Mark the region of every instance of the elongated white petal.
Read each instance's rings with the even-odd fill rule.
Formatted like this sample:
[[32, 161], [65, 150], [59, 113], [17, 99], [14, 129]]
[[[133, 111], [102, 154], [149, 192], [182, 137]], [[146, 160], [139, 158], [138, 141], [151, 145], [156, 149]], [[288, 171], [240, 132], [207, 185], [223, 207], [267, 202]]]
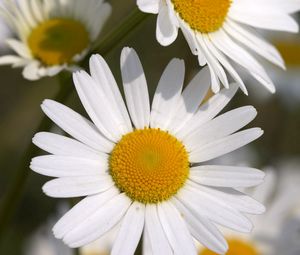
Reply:
[[180, 139], [182, 139], [189, 134], [195, 130], [197, 130], [200, 126], [214, 118], [230, 101], [235, 94], [238, 88], [238, 85], [234, 84], [232, 84], [229, 89], [224, 89], [222, 90], [207, 101], [206, 103], [199, 107], [199, 108], [193, 117], [188, 121], [187, 122], [181, 130], [181, 131], [176, 134]]
[[221, 201], [212, 195], [195, 188], [190, 184], [187, 183], [185, 187], [181, 189], [179, 193], [175, 196], [190, 210], [196, 212], [204, 217], [208, 218], [213, 221], [226, 227], [242, 232], [248, 232], [252, 229], [252, 225], [250, 221], [245, 217], [236, 209], [226, 204], [226, 200]]
[[131, 200], [124, 194], [119, 194], [99, 208], [97, 210], [84, 220], [75, 228], [69, 232], [64, 236], [63, 241], [71, 247], [73, 248], [82, 246], [95, 240], [100, 237], [115, 226], [122, 218], [131, 204]]
[[170, 11], [167, 5], [167, 4], [162, 1], [160, 9], [158, 14], [156, 30], [156, 37], [159, 43], [164, 46], [167, 46], [174, 42], [178, 35], [178, 29], [172, 22], [172, 20], [170, 16]]
[[114, 242], [113, 247], [111, 253], [113, 255], [133, 255], [135, 251], [141, 237], [144, 225], [145, 217], [145, 205], [137, 202], [134, 202], [130, 207], [125, 215], [120, 229], [117, 237]]
[[55, 197], [63, 198], [72, 197], [80, 197], [99, 193], [107, 190], [114, 185], [113, 181], [109, 175], [99, 175], [95, 176], [83, 176], [63, 177], [49, 181], [43, 186], [43, 190], [48, 196]]
[[254, 199], [243, 193], [232, 188], [217, 188], [200, 185], [196, 183], [192, 182], [189, 182], [194, 188], [207, 194], [209, 194], [214, 197], [222, 204], [225, 200], [227, 205], [239, 211], [244, 213], [257, 214], [261, 214], [265, 212], [265, 207]]
[[159, 4], [160, 0], [137, 0], [137, 4], [140, 10], [144, 12], [149, 13], [157, 14], [159, 10]]
[[218, 229], [206, 218], [196, 212], [192, 211], [187, 208], [177, 199], [173, 197], [172, 202], [176, 207], [185, 220], [188, 225], [189, 229], [194, 237], [199, 242], [209, 249], [219, 254], [223, 254], [227, 251], [228, 247], [227, 243], [225, 239]]
[[173, 254], [173, 252], [162, 226], [158, 214], [157, 209], [157, 205], [147, 204], [146, 207], [145, 230], [146, 234], [149, 238], [151, 248], [154, 255], [162, 254], [171, 255]]
[[272, 45], [264, 40], [254, 33], [248, 28], [249, 29], [244, 28], [240, 25], [235, 22], [228, 20], [224, 25], [224, 29], [233, 37], [254, 51], [274, 64], [280, 66], [281, 68], [285, 68], [283, 59], [277, 49]]
[[245, 167], [224, 166], [208, 165], [200, 166], [192, 167], [189, 177], [191, 180], [200, 184], [218, 187], [248, 187], [255, 186], [263, 182], [264, 174], [262, 171], [256, 169]]
[[123, 121], [117, 113], [112, 110], [112, 104], [105, 95], [102, 91], [97, 89], [97, 85], [93, 79], [84, 71], [79, 71], [81, 72], [74, 73], [73, 76], [74, 83], [78, 94], [85, 109], [95, 124], [98, 128], [106, 137], [112, 141], [116, 142], [121, 138], [123, 130]]
[[110, 69], [105, 60], [101, 56], [97, 54], [98, 55], [93, 55], [90, 59], [90, 70], [92, 78], [95, 80], [97, 84], [96, 89], [102, 91], [99, 93], [104, 93], [105, 97], [110, 101], [110, 105], [115, 114], [117, 114], [119, 119], [122, 120], [123, 126], [122, 124], [123, 132], [127, 133], [132, 131], [132, 128], [130, 119], [124, 102], [117, 84]]
[[209, 87], [210, 87], [209, 71], [207, 68], [203, 68], [192, 80], [184, 90], [181, 97], [177, 107], [176, 113], [172, 119], [170, 123], [169, 127], [175, 134], [184, 126], [187, 121], [191, 119], [206, 95]]
[[245, 68], [245, 69], [251, 73], [251, 75], [261, 83], [268, 89], [273, 93], [275, 92], [275, 87], [262, 65], [257, 62], [258, 61], [242, 47], [233, 41], [223, 30], [219, 30], [218, 32], [210, 34], [212, 41], [217, 48], [234, 61]]
[[253, 141], [260, 137], [263, 133], [262, 129], [256, 128], [245, 130], [217, 140], [203, 146], [201, 146], [190, 153], [190, 162], [201, 162], [209, 160], [220, 156], [235, 150]]
[[113, 147], [113, 143], [105, 138], [101, 134], [91, 122], [82, 116], [75, 112], [69, 108], [57, 102], [50, 100], [45, 100], [41, 106], [43, 110], [48, 117], [65, 131], [72, 136], [82, 142], [88, 145], [97, 150], [104, 152], [110, 152]]
[[143, 69], [140, 61], [135, 51], [131, 48], [123, 48], [121, 56], [121, 67], [123, 82], [124, 90], [127, 104], [133, 124], [138, 129], [142, 129], [149, 126], [150, 118], [150, 107], [148, 91], [147, 84]]
[[47, 176], [56, 177], [86, 176], [95, 176], [99, 175], [108, 174], [106, 172], [108, 169], [108, 157], [106, 154], [102, 159], [99, 155], [99, 159], [93, 159], [73, 157], [67, 156], [48, 155], [44, 156], [41, 156], [33, 158], [30, 165], [31, 169], [36, 172]]
[[157, 206], [159, 218], [161, 222], [161, 224], [168, 239], [172, 248], [175, 253], [182, 254], [187, 254], [196, 255], [197, 251], [194, 242], [190, 233], [182, 217], [178, 211], [170, 202], [167, 201], [162, 203]]
[[152, 104], [150, 124], [152, 128], [160, 128], [165, 130], [175, 113], [176, 106], [178, 105], [181, 95], [182, 88], [184, 79], [184, 74], [185, 70], [183, 60], [173, 59], [168, 65], [162, 75], [156, 90]]
[[35, 145], [48, 152], [52, 154], [63, 156], [68, 156], [81, 157], [93, 159], [98, 159], [104, 154], [97, 151], [86, 145], [71, 138], [56, 134], [48, 132], [40, 132], [34, 135], [32, 140]]
[[230, 18], [242, 23], [255, 27], [260, 28], [266, 29], [283, 31], [292, 32], [298, 32], [299, 27], [296, 21], [289, 15], [283, 12], [276, 11], [271, 8], [268, 9], [267, 16], [263, 8], [249, 8], [251, 5], [247, 5], [248, 8], [242, 8], [237, 4], [232, 6], [228, 15]]
[[192, 151], [208, 143], [216, 141], [216, 140], [229, 135], [237, 131], [248, 124], [254, 119], [257, 114], [257, 112], [255, 108], [251, 106], [244, 106], [246, 107], [241, 107], [227, 112], [217, 117], [211, 121], [206, 123], [201, 126], [196, 130], [188, 135], [184, 140], [184, 143], [188, 151]]
[[108, 190], [99, 194], [94, 195], [86, 197], [77, 204], [70, 210], [57, 222], [53, 228], [53, 232], [56, 238], [62, 239], [67, 233], [74, 229], [85, 220], [86, 220], [90, 217], [106, 203], [115, 197], [119, 192], [117, 188], [113, 187]]

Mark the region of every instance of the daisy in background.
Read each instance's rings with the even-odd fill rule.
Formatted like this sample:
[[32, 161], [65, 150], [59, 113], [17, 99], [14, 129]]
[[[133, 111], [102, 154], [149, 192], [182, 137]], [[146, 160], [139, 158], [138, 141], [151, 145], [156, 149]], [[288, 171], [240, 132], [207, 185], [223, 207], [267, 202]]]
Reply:
[[14, 67], [23, 67], [23, 75], [26, 79], [35, 80], [45, 76], [53, 76], [64, 70], [73, 70], [78, 68], [76, 65], [89, 51], [98, 37], [103, 25], [111, 13], [111, 6], [101, 0], [20, 0], [18, 1], [4, 0], [5, 7], [0, 9], [0, 14], [14, 33], [14, 37], [7, 39], [6, 42], [15, 53], [14, 55], [8, 55], [0, 57], [0, 65], [11, 65]]
[[190, 47], [193, 54], [197, 56], [201, 66], [207, 64], [210, 70], [213, 91], [216, 93], [220, 90], [220, 82], [227, 88], [229, 85], [226, 70], [239, 85], [246, 95], [247, 90], [239, 74], [233, 66], [230, 60], [246, 69], [255, 79], [273, 93], [276, 91], [272, 81], [267, 74], [264, 68], [248, 51], [254, 52], [267, 60], [280, 67], [285, 68], [284, 63], [276, 48], [261, 38], [254, 28], [294, 32], [298, 32], [298, 25], [290, 15], [291, 14], [300, 10], [300, 0], [294, 0], [189, 0], [137, 0], [138, 7], [144, 12], [158, 14], [156, 33], [156, 37], [160, 44], [166, 46], [174, 42], [177, 37], [179, 28], [181, 29]]
[[[300, 180], [299, 160], [297, 164], [286, 162], [280, 166], [280, 171], [276, 171], [270, 167], [265, 170], [266, 176], [264, 185], [261, 185], [255, 190], [248, 191], [247, 194], [250, 194], [258, 200], [266, 205], [267, 211], [263, 216], [259, 217], [254, 216], [252, 219], [256, 227], [250, 235], [246, 235], [226, 230], [223, 232], [229, 244], [229, 249], [226, 255], [234, 255], [238, 254], [247, 255], [298, 255], [300, 250], [299, 240], [300, 234], [300, 204], [299, 199], [300, 190], [299, 186]], [[202, 246], [199, 249], [199, 255], [216, 255], [218, 254]]]
[[234, 95], [238, 87], [234, 84], [211, 98], [199, 107], [210, 86], [209, 71], [205, 68], [197, 74], [182, 92], [185, 70], [183, 60], [173, 59], [166, 68], [160, 80], [150, 108], [147, 84], [143, 69], [137, 54], [133, 49], [124, 48], [121, 57], [121, 67], [126, 106], [114, 78], [104, 59], [97, 54], [90, 58], [90, 75], [83, 71], [76, 72], [73, 77], [76, 88], [81, 101], [93, 123], [64, 105], [51, 100], [45, 100], [42, 105], [44, 113], [73, 138], [45, 132], [36, 134], [32, 141], [39, 147], [53, 155], [40, 156], [32, 159], [30, 167], [34, 172], [57, 178], [46, 183], [42, 190], [49, 196], [62, 198], [73, 197], [86, 197], [64, 215], [53, 228], [54, 235], [71, 247], [79, 247], [87, 244], [104, 235], [116, 225], [121, 224], [110, 254], [133, 254], [142, 235], [150, 245], [152, 254], [197, 254], [194, 238], [210, 249], [223, 255], [227, 249], [227, 243], [216, 225], [221, 225], [237, 231], [250, 232], [253, 226], [245, 214], [262, 214], [265, 209], [260, 203], [235, 189], [237, 187], [250, 187], [262, 183], [264, 175], [262, 171], [248, 167], [213, 165], [205, 165], [204, 162], [238, 149], [261, 136], [263, 132], [259, 127], [238, 131], [253, 120], [257, 113], [253, 106], [245, 106], [225, 113], [216, 117]]

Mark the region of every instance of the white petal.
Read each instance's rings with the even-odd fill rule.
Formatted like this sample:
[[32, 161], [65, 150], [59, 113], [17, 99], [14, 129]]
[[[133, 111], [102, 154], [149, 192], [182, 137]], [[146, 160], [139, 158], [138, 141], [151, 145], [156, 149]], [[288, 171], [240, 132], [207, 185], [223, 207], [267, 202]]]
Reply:
[[113, 147], [113, 143], [112, 143], [101, 135], [96, 128], [93, 123], [69, 108], [57, 102], [50, 100], [45, 100], [41, 106], [46, 115], [54, 122], [65, 131], [72, 136], [82, 142], [88, 145], [96, 150], [103, 152], [110, 152]]
[[52, 154], [63, 156], [68, 156], [81, 157], [93, 159], [98, 159], [103, 153], [98, 152], [95, 150], [78, 141], [71, 138], [56, 134], [48, 132], [40, 132], [34, 135], [32, 140], [35, 145], [44, 150]]
[[162, 75], [156, 90], [152, 104], [150, 124], [152, 128], [160, 128], [165, 130], [175, 113], [176, 106], [178, 105], [181, 95], [182, 88], [184, 80], [184, 75], [185, 69], [183, 61], [178, 59], [173, 59], [168, 65]]
[[142, 65], [136, 52], [131, 48], [123, 48], [121, 56], [121, 69], [123, 81], [124, 91], [128, 108], [132, 121], [134, 125], [137, 129], [142, 129], [149, 126], [150, 118], [150, 107], [148, 91], [147, 84]]
[[249, 95], [248, 94], [247, 90], [243, 81], [237, 72], [232, 66], [229, 62], [228, 60], [220, 50], [215, 47], [211, 41], [208, 34], [208, 36], [203, 36], [206, 45], [211, 53], [212, 54], [213, 54], [224, 67], [232, 77], [239, 85], [243, 92], [247, 95]]
[[137, 4], [140, 10], [144, 12], [149, 13], [157, 14], [159, 10], [159, 6], [160, 0], [137, 0]]
[[166, 255], [170, 255], [174, 254], [171, 248], [168, 240], [165, 234], [160, 221], [157, 210], [157, 205], [148, 204], [146, 205], [145, 224], [145, 229], [146, 235], [147, 237], [148, 235], [151, 246], [152, 252], [154, 255], [162, 254]]
[[209, 71], [207, 68], [203, 68], [192, 80], [184, 90], [181, 97], [177, 107], [176, 113], [170, 123], [169, 128], [172, 129], [175, 134], [184, 126], [187, 121], [191, 119], [194, 114], [205, 97], [210, 86]]
[[198, 129], [200, 126], [214, 118], [230, 101], [235, 94], [238, 88], [239, 87], [235, 84], [231, 84], [230, 88], [221, 90], [218, 94], [215, 95], [206, 102], [206, 103], [199, 107], [198, 111], [196, 113], [185, 125], [177, 135], [180, 139], [182, 139], [189, 134], [194, 131]]
[[111, 71], [105, 60], [101, 56], [97, 54], [98, 55], [93, 55], [90, 59], [90, 70], [92, 78], [95, 80], [98, 86], [94, 89], [100, 90], [110, 102], [110, 106], [111, 106], [114, 113], [118, 115], [118, 118], [122, 120], [123, 128], [123, 133], [127, 133], [132, 131], [132, 127], [131, 123], [126, 107], [119, 89], [117, 84]]
[[38, 80], [40, 78], [39, 73], [39, 71], [40, 63], [36, 61], [31, 61], [33, 62], [29, 62], [24, 68], [22, 73], [25, 79], [32, 80]]
[[95, 124], [102, 133], [110, 140], [115, 142], [119, 141], [121, 137], [124, 133], [123, 126], [123, 119], [120, 119], [120, 117], [113, 109], [112, 104], [106, 96], [100, 89], [98, 91], [97, 87], [102, 85], [100, 84], [96, 84], [94, 80], [84, 71], [79, 71], [81, 72], [74, 73], [73, 76], [74, 83], [78, 94], [85, 109]]
[[115, 187], [112, 188], [102, 193], [86, 197], [77, 204], [62, 217], [55, 225], [53, 229], [53, 234], [54, 232], [55, 237], [60, 239], [64, 237], [67, 233], [74, 229], [85, 220], [92, 216], [95, 212], [119, 193]]
[[251, 106], [245, 106], [232, 110], [221, 115], [201, 126], [196, 130], [192, 132], [184, 139], [184, 143], [188, 151], [192, 151], [206, 144], [214, 141], [221, 138], [229, 135], [237, 131], [252, 121], [256, 117], [257, 113], [256, 109]]
[[97, 239], [115, 226], [122, 218], [131, 204], [131, 200], [124, 194], [119, 194], [119, 195], [110, 200], [84, 220], [75, 228], [65, 235], [63, 241], [71, 247], [74, 248], [82, 246], [91, 242]]
[[198, 148], [190, 153], [190, 162], [200, 162], [207, 161], [233, 151], [255, 140], [261, 136], [264, 132], [259, 128], [254, 128], [245, 130], [217, 140], [205, 145]]
[[242, 47], [236, 43], [221, 29], [217, 32], [209, 34], [215, 46], [226, 55], [238, 64], [244, 67], [248, 71], [249, 71], [251, 75], [266, 87], [270, 92], [274, 93], [275, 89], [274, 85], [269, 77], [266, 72], [263, 66], [257, 62], [257, 60], [247, 51]]
[[264, 40], [254, 33], [248, 28], [249, 29], [244, 28], [240, 25], [239, 25], [235, 22], [228, 20], [223, 26], [226, 31], [237, 40], [239, 41], [260, 55], [276, 65], [280, 66], [281, 68], [285, 68], [284, 62], [280, 54], [276, 48], [272, 45]]
[[236, 209], [226, 204], [226, 200], [219, 200], [215, 197], [199, 189], [194, 188], [187, 180], [186, 186], [180, 190], [180, 191], [176, 196], [188, 209], [195, 213], [195, 212], [203, 217], [208, 218], [213, 221], [226, 227], [242, 232], [249, 232], [252, 228], [251, 222]]
[[158, 205], [157, 209], [160, 221], [166, 235], [175, 254], [183, 254], [196, 255], [197, 251], [194, 242], [190, 233], [182, 217], [178, 211], [170, 202], [166, 201]]
[[265, 212], [265, 207], [259, 202], [245, 194], [232, 188], [215, 188], [201, 185], [191, 182], [188, 184], [192, 184], [195, 189], [200, 190], [205, 193], [209, 194], [219, 201], [221, 203], [222, 203], [226, 200], [226, 205], [233, 208], [238, 211], [245, 213], [254, 214], [261, 214]]
[[27, 46], [22, 42], [18, 40], [14, 39], [7, 39], [6, 42], [15, 52], [23, 58], [30, 59], [31, 59], [31, 54]]
[[103, 157], [103, 156], [96, 160], [95, 159], [91, 159], [75, 157], [66, 156], [48, 155], [44, 155], [46, 156], [41, 156], [33, 158], [30, 165], [31, 169], [36, 172], [47, 176], [56, 177], [86, 176], [94, 176], [106, 174], [106, 172], [108, 169], [108, 156]]
[[170, 11], [166, 3], [162, 3], [158, 14], [157, 20], [156, 33], [156, 37], [159, 43], [164, 46], [167, 46], [174, 42], [178, 35], [178, 27], [175, 26], [172, 22], [170, 15]]
[[85, 196], [99, 193], [107, 190], [114, 185], [114, 184], [110, 176], [107, 173], [106, 175], [88, 176], [63, 177], [49, 181], [43, 186], [43, 190], [48, 196], [60, 198], [77, 197]]
[[145, 205], [137, 202], [134, 202], [130, 207], [125, 216], [121, 225], [120, 230], [116, 239], [114, 242], [113, 247], [111, 253], [113, 255], [133, 255], [135, 251], [141, 237], [144, 225], [145, 217]]
[[178, 199], [174, 198], [171, 200], [176, 207], [187, 223], [192, 235], [203, 245], [209, 249], [219, 254], [223, 254], [227, 252], [228, 246], [226, 240], [214, 224], [213, 224], [206, 218], [200, 215], [196, 212], [194, 212], [185, 207]]
[[7, 55], [5, 56], [1, 56], [0, 59], [0, 65], [11, 65], [9, 64], [16, 65], [18, 63], [24, 62], [24, 59], [17, 56], [11, 55]]
[[[230, 18], [242, 23], [255, 27], [265, 29], [284, 31], [291, 32], [298, 32], [298, 25], [296, 21], [289, 15], [285, 13], [280, 11], [272, 10], [272, 8], [269, 8], [266, 10], [260, 6], [259, 8], [250, 8], [251, 5], [247, 5], [248, 8], [240, 8], [238, 4], [234, 4], [230, 10], [228, 14]], [[266, 13], [267, 10], [267, 15]]]
[[208, 165], [200, 166], [192, 167], [190, 173], [189, 178], [193, 181], [197, 183], [210, 186], [221, 187], [248, 187], [255, 186], [263, 182], [264, 174], [262, 171], [256, 169], [245, 167], [224, 166]]

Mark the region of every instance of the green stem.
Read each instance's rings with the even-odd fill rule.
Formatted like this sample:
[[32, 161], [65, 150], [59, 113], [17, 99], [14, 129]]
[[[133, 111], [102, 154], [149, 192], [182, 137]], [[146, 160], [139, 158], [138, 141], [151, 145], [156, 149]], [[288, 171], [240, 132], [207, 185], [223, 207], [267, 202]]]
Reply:
[[135, 8], [119, 25], [99, 42], [99, 44], [94, 47], [93, 52], [94, 53], [99, 53], [102, 55], [106, 55], [111, 49], [115, 47], [123, 41], [126, 36], [133, 32], [141, 23], [147, 19], [145, 18], [149, 17], [149, 15], [142, 12], [137, 8]]
[[[39, 152], [39, 148], [30, 143], [27, 148], [15, 172], [15, 176], [12, 183], [9, 187], [5, 197], [0, 205], [0, 241], [2, 238], [2, 236], [10, 220], [13, 215], [14, 210], [17, 206], [18, 202], [22, 195], [22, 192], [26, 184], [26, 182], [30, 173], [29, 166], [31, 159], [34, 156]], [[68, 75], [69, 82], [66, 84], [61, 84], [60, 90], [54, 100], [63, 101], [67, 98], [70, 93], [71, 83], [70, 75]], [[43, 130], [49, 130], [52, 125], [52, 121], [48, 118], [44, 117], [43, 118], [36, 130], [32, 133], [32, 137], [36, 132]], [[60, 76], [61, 80], [65, 81], [65, 77]]]

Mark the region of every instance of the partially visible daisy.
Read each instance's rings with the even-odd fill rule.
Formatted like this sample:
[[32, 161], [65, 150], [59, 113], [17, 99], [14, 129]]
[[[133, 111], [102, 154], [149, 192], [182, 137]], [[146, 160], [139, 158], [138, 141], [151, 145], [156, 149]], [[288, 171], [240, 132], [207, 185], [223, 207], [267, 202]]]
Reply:
[[220, 81], [225, 87], [229, 86], [226, 70], [231, 76], [240, 86], [243, 91], [247, 94], [247, 90], [239, 74], [232, 65], [230, 59], [244, 68], [258, 81], [274, 94], [275, 88], [272, 81], [267, 74], [264, 68], [249, 52], [254, 52], [278, 66], [284, 68], [284, 63], [276, 48], [261, 38], [253, 28], [257, 28], [293, 32], [298, 32], [298, 25], [289, 14], [291, 14], [300, 10], [300, 2], [296, 0], [188, 0], [137, 0], [137, 4], [142, 11], [150, 13], [158, 14], [156, 33], [157, 40], [164, 46], [171, 44], [177, 37], [179, 28], [181, 29], [190, 47], [193, 54], [198, 56], [200, 66], [207, 64], [211, 72], [212, 88], [214, 92], [220, 91]]
[[77, 68], [76, 64], [86, 55], [99, 35], [103, 25], [107, 19], [111, 12], [111, 6], [101, 0], [27, 0], [13, 1], [7, 0], [5, 3], [5, 8], [0, 8], [0, 13], [15, 34], [14, 37], [6, 40], [8, 45], [15, 53], [15, 55], [8, 55], [0, 57], [0, 65], [11, 65], [14, 67], [23, 67], [23, 75], [26, 79], [35, 80], [45, 76], [53, 76], [63, 70], [73, 70]]
[[[266, 175], [265, 183], [254, 190], [247, 192], [258, 200], [266, 205], [267, 211], [262, 217], [251, 217], [257, 227], [248, 235], [227, 230], [223, 231], [229, 245], [229, 249], [226, 255], [234, 255], [238, 254], [247, 255], [294, 255], [299, 254], [300, 248], [299, 242], [300, 232], [300, 215], [296, 208], [300, 208], [300, 202], [297, 194], [300, 194], [300, 190], [299, 186], [300, 180], [299, 160], [292, 168], [290, 163], [284, 163], [284, 167], [278, 174], [274, 169], [270, 168], [265, 169]], [[202, 246], [199, 250], [199, 255], [216, 255], [218, 254]]]
[[35, 144], [53, 155], [42, 156], [33, 158], [30, 168], [41, 174], [58, 178], [44, 184], [43, 191], [48, 195], [54, 197], [86, 197], [67, 213], [54, 227], [54, 235], [71, 247], [79, 247], [96, 240], [120, 222], [120, 228], [110, 254], [133, 254], [143, 233], [144, 238], [150, 243], [153, 254], [196, 254], [197, 250], [192, 237], [216, 252], [223, 253], [227, 251], [227, 242], [214, 224], [221, 225], [242, 232], [249, 232], [252, 228], [252, 224], [244, 214], [259, 214], [264, 212], [264, 206], [234, 188], [255, 186], [263, 181], [264, 173], [259, 170], [246, 167], [205, 165], [204, 162], [237, 149], [260, 137], [263, 132], [259, 127], [237, 132], [256, 117], [256, 110], [251, 106], [241, 107], [216, 117], [234, 95], [238, 87], [234, 84], [211, 98], [199, 107], [210, 85], [209, 73], [206, 68], [196, 75], [183, 91], [184, 71], [184, 61], [176, 59], [172, 60], [166, 68], [158, 84], [151, 107], [150, 105], [146, 80], [142, 66], [135, 51], [126, 47], [121, 54], [121, 68], [127, 109], [124, 103], [114, 78], [103, 58], [97, 54], [90, 59], [91, 76], [82, 70], [74, 74], [74, 82], [81, 101], [94, 124], [62, 104], [49, 100], [44, 101], [42, 108], [48, 117], [74, 138], [44, 132], [36, 134], [33, 140]]

